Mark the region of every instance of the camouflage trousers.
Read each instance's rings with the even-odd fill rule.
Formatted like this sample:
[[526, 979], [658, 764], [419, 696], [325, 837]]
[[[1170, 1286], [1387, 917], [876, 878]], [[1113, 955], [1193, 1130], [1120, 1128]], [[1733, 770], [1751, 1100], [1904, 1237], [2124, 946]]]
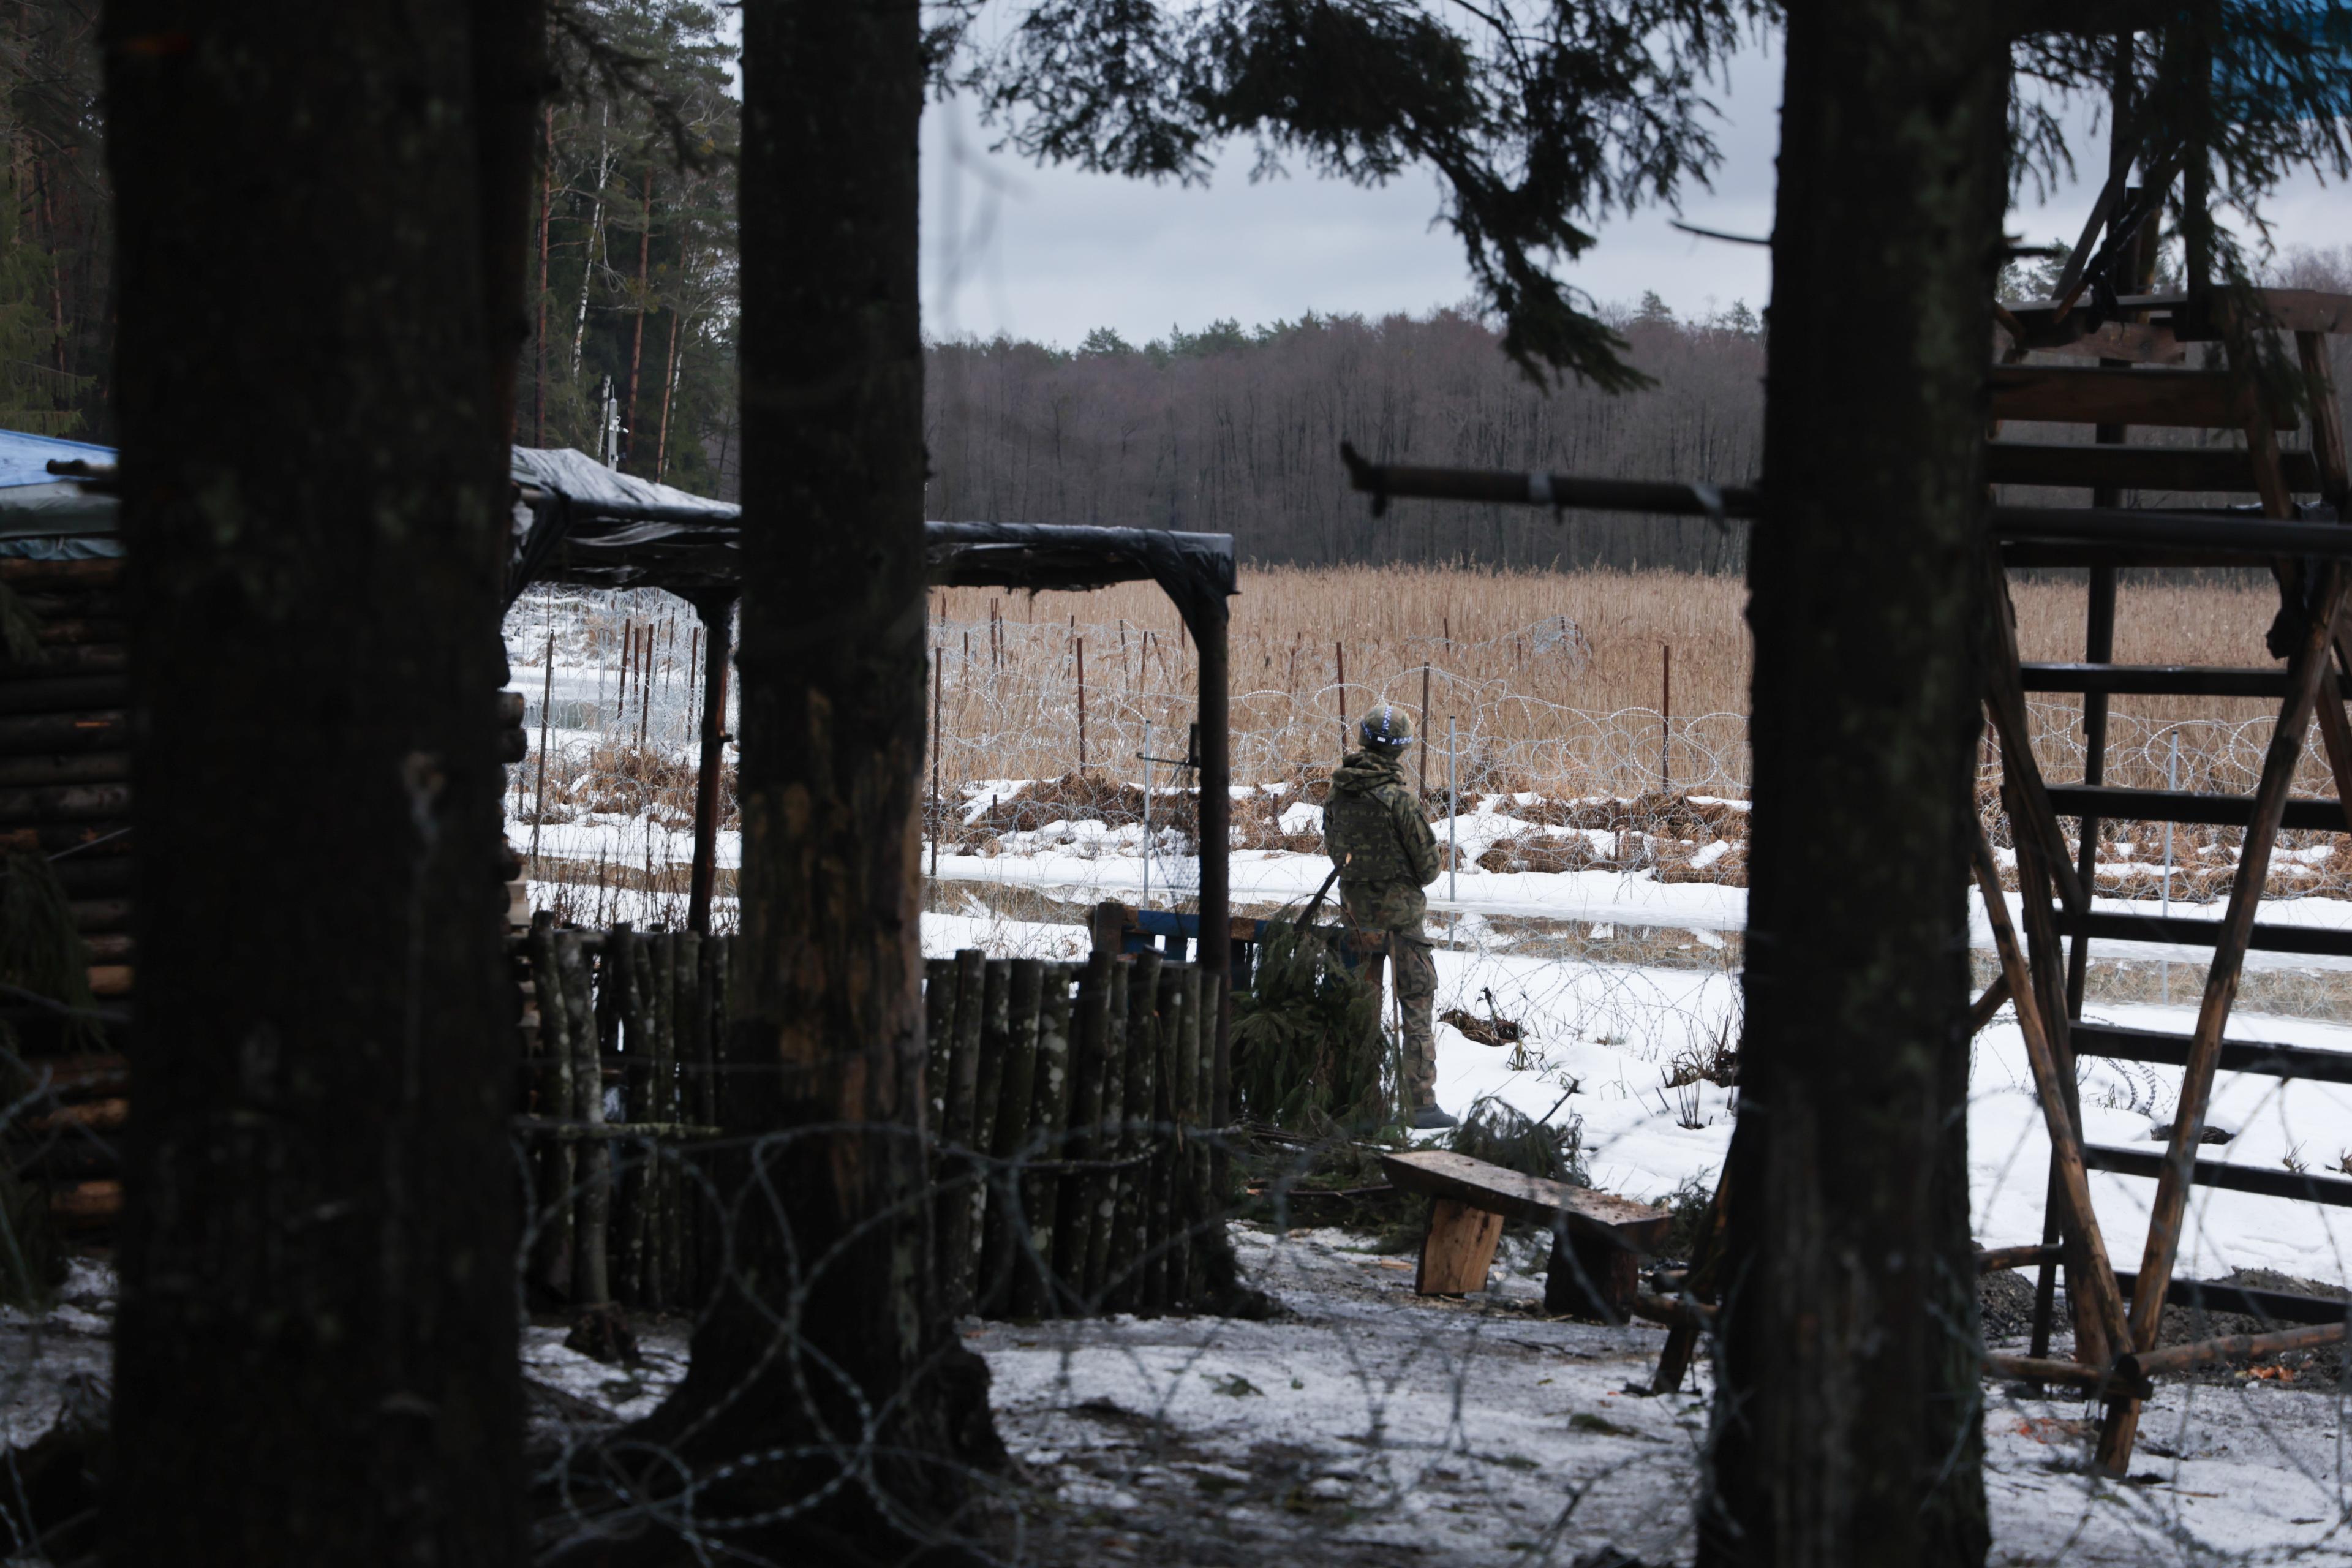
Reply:
[[1408, 881], [1341, 881], [1342, 904], [1358, 931], [1387, 935], [1390, 970], [1402, 1017], [1402, 1090], [1408, 1110], [1434, 1104], [1435, 1062], [1433, 1012], [1436, 985], [1433, 944], [1423, 935], [1427, 904], [1422, 888]]

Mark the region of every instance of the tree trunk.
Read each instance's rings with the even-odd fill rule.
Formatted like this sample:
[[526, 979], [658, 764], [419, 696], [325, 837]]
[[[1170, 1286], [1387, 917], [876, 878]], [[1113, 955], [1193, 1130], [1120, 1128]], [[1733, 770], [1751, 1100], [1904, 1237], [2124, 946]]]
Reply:
[[625, 429], [626, 434], [625, 457], [620, 467], [625, 469], [635, 461], [645, 327], [648, 296], [653, 175], [649, 166], [645, 178], [641, 216], [640, 249], [635, 284], [635, 317], [633, 335]]
[[[745, 559], [740, 656], [742, 914], [720, 1117], [731, 1133], [762, 1138], [719, 1164], [722, 1191], [764, 1184], [734, 1215], [733, 1274], [696, 1335], [688, 1378], [640, 1436], [681, 1448], [695, 1468], [732, 1468], [692, 1503], [697, 1517], [748, 1518], [732, 1544], [807, 1563], [902, 1561], [932, 1527], [952, 1534], [970, 1466], [999, 1457], [985, 1405], [986, 1372], [939, 1312], [927, 1252], [917, 850], [925, 684], [921, 359], [917, 287], [917, 140], [924, 79], [917, 9], [878, 0], [747, 8], [742, 207]], [[798, 1507], [845, 1476], [847, 1483], [773, 1524], [756, 1516]], [[583, 1542], [580, 1560], [622, 1560]], [[665, 1561], [652, 1534], [637, 1561]]]
[[1727, 1284], [1711, 1492], [1702, 1510], [1702, 1564], [1979, 1564], [1986, 1552], [1974, 1286], [1965, 1169], [1968, 850], [1979, 689], [1971, 649], [1982, 605], [1984, 382], [2004, 175], [2004, 58], [1993, 9], [1956, 0], [1845, 0], [1790, 11], [1769, 326], [1764, 519], [1751, 542], [1754, 798], [1740, 1116], [1728, 1163]]
[[[135, 699], [146, 718], [134, 764], [140, 1010], [138, 1089], [128, 1128], [110, 1470], [124, 1489], [101, 1513], [107, 1562], [514, 1563], [524, 1554], [514, 1282], [514, 1163], [504, 1126], [517, 1078], [515, 993], [503, 969], [498, 630], [507, 531], [504, 440], [516, 355], [539, 11], [524, 1], [354, 0], [323, 30], [307, 7], [250, 0], [209, 6], [192, 38], [184, 7], [121, 0], [105, 11], [110, 150], [121, 236], [118, 371]], [[286, 836], [286, 823], [317, 821], [328, 802], [341, 830]], [[247, 175], [229, 204], [216, 184], [225, 168]], [[269, 300], [274, 328], [255, 331], [254, 299]], [[321, 889], [350, 889], [321, 919]]]

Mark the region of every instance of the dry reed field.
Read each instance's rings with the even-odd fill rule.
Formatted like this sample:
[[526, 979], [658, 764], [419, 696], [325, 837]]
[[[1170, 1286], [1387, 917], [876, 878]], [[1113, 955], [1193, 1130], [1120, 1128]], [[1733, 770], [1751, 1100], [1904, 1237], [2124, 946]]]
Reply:
[[[1479, 855], [1492, 870], [1643, 869], [1664, 879], [1744, 880], [1744, 818], [1705, 803], [1748, 794], [1746, 711], [1751, 665], [1741, 580], [1686, 574], [1346, 568], [1245, 570], [1232, 626], [1234, 778], [1264, 791], [1235, 812], [1236, 847], [1318, 850], [1313, 821], [1284, 820], [1293, 805], [1317, 805], [1350, 719], [1384, 698], [1422, 717], [1426, 668], [1428, 743], [1408, 756], [1425, 775], [1435, 813], [1450, 781], [1468, 804], [1503, 793], [1541, 795], [1510, 808], [1528, 829]], [[1178, 769], [1195, 704], [1198, 655], [1158, 588], [1138, 583], [1087, 595], [938, 590], [930, 602], [942, 813], [929, 827], [950, 853], [1016, 852], [1055, 821], [1139, 828], [1146, 779], [1157, 787], [1150, 821], [1155, 841], [1188, 838], [1194, 820]], [[554, 619], [563, 666], [605, 719], [558, 749], [547, 796], [550, 823], [684, 826], [691, 793], [692, 684], [670, 668], [690, 650], [657, 595], [585, 598]], [[2108, 783], [2250, 791], [2272, 726], [2269, 704], [2252, 700], [2124, 698], [2113, 704]], [[2276, 595], [2266, 584], [2126, 583], [2119, 593], [2116, 657], [2124, 662], [2259, 666]], [[2077, 580], [2014, 584], [2021, 650], [2027, 659], [2081, 658], [2086, 588]], [[583, 881], [682, 894], [683, 869], [636, 841], [549, 850]], [[2155, 897], [2166, 880], [2161, 827], [2108, 825], [2099, 879], [2103, 890]], [[2181, 827], [2172, 837], [2172, 896], [2194, 900], [2219, 893], [2234, 861], [2235, 831]], [[2352, 869], [2334, 866], [2333, 835], [2286, 835], [2272, 891], [2352, 893]], [[2082, 776], [2079, 699], [2035, 699], [2036, 754], [2053, 781]], [[652, 746], [639, 747], [646, 682], [636, 682], [623, 721], [618, 667], [633, 625], [658, 626]], [[2303, 765], [2302, 793], [2333, 794], [2314, 734]], [[527, 822], [535, 810], [536, 765], [518, 778], [513, 815]], [[1979, 784], [1997, 777], [1998, 757], [1988, 741]]]

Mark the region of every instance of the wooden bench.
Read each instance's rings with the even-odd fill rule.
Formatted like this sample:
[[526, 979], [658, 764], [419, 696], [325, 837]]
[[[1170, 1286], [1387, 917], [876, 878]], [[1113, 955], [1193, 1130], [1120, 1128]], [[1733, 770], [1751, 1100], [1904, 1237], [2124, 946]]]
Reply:
[[1672, 1218], [1663, 1208], [1517, 1172], [1450, 1151], [1418, 1150], [1382, 1154], [1381, 1163], [1392, 1186], [1433, 1197], [1415, 1286], [1419, 1294], [1454, 1296], [1483, 1289], [1506, 1218], [1547, 1226], [1555, 1237], [1546, 1289], [1546, 1311], [1622, 1322], [1629, 1317], [1639, 1289], [1639, 1258], [1659, 1250]]

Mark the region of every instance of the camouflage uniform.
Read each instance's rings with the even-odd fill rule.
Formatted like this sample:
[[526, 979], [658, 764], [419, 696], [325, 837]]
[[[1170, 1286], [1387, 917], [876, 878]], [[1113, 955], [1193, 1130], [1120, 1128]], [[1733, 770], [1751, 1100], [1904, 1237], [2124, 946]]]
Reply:
[[1398, 756], [1387, 748], [1369, 747], [1349, 754], [1335, 773], [1324, 818], [1326, 851], [1339, 867], [1343, 907], [1360, 931], [1387, 933], [1391, 972], [1402, 1018], [1404, 1089], [1410, 1109], [1434, 1105], [1435, 1066], [1432, 1013], [1436, 985], [1432, 945], [1423, 933], [1427, 904], [1423, 890], [1440, 872], [1440, 858], [1433, 831], [1419, 808]]

